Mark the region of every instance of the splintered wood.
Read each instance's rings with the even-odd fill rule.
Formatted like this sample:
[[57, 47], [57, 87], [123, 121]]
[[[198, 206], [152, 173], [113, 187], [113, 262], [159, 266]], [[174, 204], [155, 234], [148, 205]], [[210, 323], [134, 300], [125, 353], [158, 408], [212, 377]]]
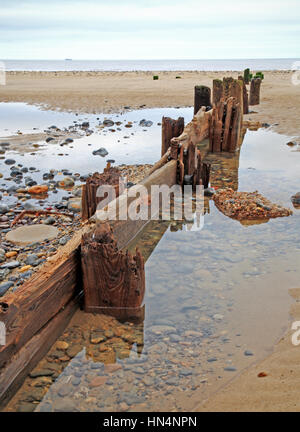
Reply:
[[177, 183], [181, 185], [192, 185], [194, 186], [203, 184], [204, 188], [207, 188], [209, 184], [210, 166], [202, 161], [201, 153], [196, 146], [199, 144], [209, 136], [209, 130], [211, 111], [206, 112], [206, 107], [202, 107], [194, 117], [192, 121], [186, 126], [183, 133], [177, 138], [173, 138], [171, 141], [171, 147], [170, 158], [178, 161], [178, 168]]
[[241, 104], [237, 102], [236, 98], [231, 97], [226, 100], [228, 101], [221, 100], [213, 109], [210, 125], [210, 131], [209, 135], [210, 147], [210, 152], [234, 152], [239, 148], [242, 123], [242, 108]]
[[171, 145], [171, 142], [172, 138], [177, 137], [181, 135], [184, 129], [184, 118], [180, 117], [176, 120], [172, 119], [168, 117], [163, 117], [162, 120], [162, 149], [161, 156], [163, 157], [168, 150]]
[[103, 173], [95, 173], [87, 179], [86, 183], [83, 187], [82, 192], [82, 219], [83, 221], [87, 220], [92, 217], [95, 213], [98, 205], [105, 197], [97, 197], [97, 191], [100, 185], [111, 185], [115, 187], [116, 197], [119, 196], [119, 181], [121, 176], [119, 170], [116, 168], [111, 168], [108, 164]]
[[103, 313], [113, 316], [120, 320], [142, 319], [143, 311], [142, 304], [145, 291], [145, 277], [144, 260], [138, 249], [133, 257], [128, 251], [123, 252], [119, 250], [111, 228], [109, 224], [104, 223], [97, 226], [93, 232], [87, 234], [82, 237], [81, 252], [81, 256], [83, 279], [83, 284], [85, 296], [85, 312]]
[[217, 191], [213, 198], [218, 209], [225, 215], [229, 217], [240, 221], [247, 220], [267, 220], [272, 218], [285, 217], [289, 216], [293, 214], [292, 210], [280, 206], [271, 202], [256, 191], [252, 193], [244, 192], [236, 192], [231, 189], [225, 189]]

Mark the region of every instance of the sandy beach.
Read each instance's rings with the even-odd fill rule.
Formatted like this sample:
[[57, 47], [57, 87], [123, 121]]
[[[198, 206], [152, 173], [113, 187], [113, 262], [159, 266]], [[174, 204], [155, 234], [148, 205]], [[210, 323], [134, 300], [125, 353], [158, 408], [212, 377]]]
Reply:
[[[194, 86], [201, 84], [211, 86], [213, 79], [231, 76], [238, 78], [241, 72], [181, 72], [36, 72], [7, 72], [7, 86], [1, 87], [0, 102], [23, 102], [40, 105], [47, 109], [92, 113], [101, 112], [109, 113], [119, 111], [129, 106], [131, 109], [160, 107], [193, 106]], [[251, 108], [256, 112], [244, 117], [256, 121], [260, 121], [278, 125], [273, 127], [277, 132], [292, 136], [299, 136], [300, 100], [300, 86], [292, 85], [292, 72], [286, 71], [275, 71], [273, 72], [265, 72], [265, 79], [263, 83], [261, 104]], [[159, 75], [159, 80], [153, 81], [153, 74]]]
[[[194, 86], [201, 84], [212, 87], [212, 80], [226, 76], [238, 77], [239, 72], [159, 72], [159, 81], [153, 81], [151, 72], [7, 72], [7, 86], [1, 87], [0, 102], [23, 102], [40, 106], [46, 109], [68, 111], [79, 113], [112, 113], [132, 109], [163, 107], [183, 107], [192, 106], [194, 102]], [[273, 353], [263, 361], [248, 369], [204, 403], [197, 404], [195, 411], [300, 411], [300, 402], [297, 392], [298, 383], [300, 379], [299, 348], [292, 345], [290, 332], [274, 347]], [[276, 71], [265, 73], [265, 79], [262, 86], [261, 104], [251, 108], [252, 113], [244, 117], [245, 120], [267, 123], [277, 132], [300, 140], [300, 107], [299, 103], [300, 87], [292, 85], [292, 72]], [[300, 288], [289, 291], [296, 303], [292, 306], [291, 315], [295, 322], [300, 316]], [[28, 135], [11, 137], [12, 150], [16, 150], [29, 139]], [[30, 138], [30, 146], [25, 150], [34, 151], [34, 142], [45, 139], [46, 134], [33, 134]], [[263, 377], [258, 376], [263, 373]]]
[[[275, 347], [273, 353], [264, 360], [244, 372], [241, 376], [234, 380], [230, 384], [196, 408], [196, 411], [210, 412], [299, 412], [300, 408], [300, 403], [298, 391], [298, 387], [300, 376], [299, 353], [299, 347], [293, 345], [291, 340], [293, 331], [289, 331], [279, 342]], [[295, 302], [292, 306], [290, 311], [293, 322], [299, 321], [300, 313], [300, 289], [292, 289], [289, 292]]]

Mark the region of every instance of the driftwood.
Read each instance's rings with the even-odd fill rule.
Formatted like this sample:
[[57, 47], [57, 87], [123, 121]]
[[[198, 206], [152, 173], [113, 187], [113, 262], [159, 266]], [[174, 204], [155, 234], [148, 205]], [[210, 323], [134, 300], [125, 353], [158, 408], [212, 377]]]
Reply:
[[162, 120], [162, 147], [161, 156], [162, 156], [166, 153], [169, 148], [171, 144], [171, 139], [175, 137], [177, 137], [181, 135], [184, 129], [184, 118], [180, 117], [176, 120], [172, 119], [168, 117], [163, 117]]
[[262, 81], [261, 78], [253, 78], [251, 81], [250, 92], [249, 105], [253, 106], [255, 105], [259, 105], [260, 103], [260, 90]]
[[85, 298], [85, 312], [107, 313], [114, 316], [120, 320], [126, 320], [134, 318], [140, 318], [142, 302], [144, 297], [145, 289], [145, 279], [144, 260], [139, 251], [133, 256], [128, 252], [123, 252], [119, 250], [117, 244], [109, 224], [105, 223], [97, 226], [94, 231], [83, 236], [81, 247], [81, 252], [83, 279], [83, 283]]
[[208, 87], [202, 85], [200, 86], [195, 86], [194, 93], [195, 91], [194, 98], [194, 115], [196, 115], [202, 106], [207, 108], [207, 107], [211, 108], [211, 89]]
[[110, 185], [114, 186], [116, 195], [117, 197], [119, 194], [119, 187], [120, 173], [117, 168], [112, 168], [111, 169], [109, 165], [102, 174], [98, 173], [94, 173], [92, 176], [87, 179], [86, 183], [83, 187], [82, 192], [82, 220], [85, 221], [92, 217], [95, 213], [98, 205], [105, 197], [97, 197], [97, 192], [98, 188], [102, 185]]

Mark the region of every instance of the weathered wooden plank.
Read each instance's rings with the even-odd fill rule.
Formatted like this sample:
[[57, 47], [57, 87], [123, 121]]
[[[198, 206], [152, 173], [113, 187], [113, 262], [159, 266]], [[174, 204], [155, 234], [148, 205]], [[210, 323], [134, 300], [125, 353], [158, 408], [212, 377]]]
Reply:
[[114, 186], [116, 196], [118, 196], [120, 192], [119, 189], [120, 173], [117, 168], [111, 168], [109, 165], [102, 174], [98, 173], [95, 173], [87, 179], [86, 183], [83, 187], [82, 194], [82, 220], [85, 221], [87, 220], [95, 214], [98, 205], [105, 197], [98, 197], [97, 192], [98, 188], [102, 185], [109, 185]]
[[248, 114], [249, 112], [249, 98], [247, 89], [245, 79], [241, 76], [239, 76], [239, 81], [240, 81], [244, 84], [242, 85], [243, 89], [243, 114]]
[[98, 224], [94, 231], [83, 236], [81, 247], [81, 255], [85, 308], [86, 312], [113, 313], [115, 317], [121, 320], [127, 320], [129, 315], [135, 311], [139, 312], [143, 301], [145, 290], [145, 277], [144, 260], [138, 249], [135, 256], [131, 255], [128, 251], [124, 252], [118, 249], [117, 243], [109, 223]]
[[165, 155], [171, 145], [171, 142], [172, 138], [177, 137], [181, 135], [184, 129], [184, 118], [180, 117], [176, 120], [172, 119], [168, 117], [163, 117], [162, 120], [162, 147], [161, 156]]
[[80, 283], [81, 279], [80, 270], [80, 254], [79, 249], [82, 233], [86, 232], [91, 227], [85, 226], [82, 231], [76, 234], [66, 246], [62, 248], [56, 256], [51, 258], [36, 275], [21, 287], [19, 291], [7, 295], [1, 298], [0, 309], [0, 320], [5, 324], [7, 333], [5, 346], [0, 347], [0, 368], [2, 368], [10, 359], [17, 352], [73, 298], [76, 296], [80, 289]]
[[103, 209], [96, 212], [94, 219], [96, 221], [109, 221], [120, 249], [124, 248], [140, 231], [148, 222], [143, 220], [132, 220], [128, 218], [125, 220], [121, 220], [117, 215], [127, 214], [128, 207], [137, 197], [141, 186], [145, 187], [149, 195], [151, 195], [151, 186], [154, 185], [160, 186], [161, 185], [167, 185], [170, 187], [176, 184], [177, 176], [177, 160], [171, 160], [147, 177], [138, 185], [133, 186], [130, 190], [131, 197], [129, 197], [125, 194], [121, 195], [108, 205], [107, 211]]
[[208, 86], [198, 85], [200, 86], [195, 86], [194, 93], [194, 115], [196, 115], [202, 106], [203, 107], [210, 107], [210, 109], [212, 105], [211, 102], [211, 90]]
[[241, 104], [236, 104], [234, 108], [232, 124], [231, 138], [228, 149], [229, 152], [235, 152], [239, 147], [241, 131], [242, 123], [242, 109], [240, 105]]
[[0, 370], [0, 408], [6, 404], [22, 384], [28, 374], [46, 354], [56, 340], [65, 329], [77, 308], [83, 294], [79, 294], [76, 298], [72, 299], [63, 309], [59, 310], [55, 317], [51, 320], [36, 334], [15, 354], [10, 358], [10, 362]]
[[251, 81], [250, 91], [249, 104], [250, 106], [259, 105], [260, 103], [260, 93], [261, 85], [262, 81], [261, 78], [253, 78]]
[[224, 125], [224, 129], [222, 145], [222, 151], [228, 151], [229, 146], [228, 143], [231, 131], [232, 119], [232, 115], [233, 107], [235, 103], [235, 98], [231, 97], [227, 100], [226, 109], [226, 115]]
[[216, 106], [217, 106], [223, 97], [224, 96], [223, 91], [223, 81], [219, 79], [215, 79], [214, 81], [213, 79], [213, 105]]

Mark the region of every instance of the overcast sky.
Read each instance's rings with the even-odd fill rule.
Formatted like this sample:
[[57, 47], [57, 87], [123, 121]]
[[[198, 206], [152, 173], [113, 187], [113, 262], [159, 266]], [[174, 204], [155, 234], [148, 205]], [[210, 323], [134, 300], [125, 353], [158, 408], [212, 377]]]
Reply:
[[300, 0], [117, 0], [0, 0], [0, 58], [5, 59], [166, 59], [264, 58], [300, 57]]

